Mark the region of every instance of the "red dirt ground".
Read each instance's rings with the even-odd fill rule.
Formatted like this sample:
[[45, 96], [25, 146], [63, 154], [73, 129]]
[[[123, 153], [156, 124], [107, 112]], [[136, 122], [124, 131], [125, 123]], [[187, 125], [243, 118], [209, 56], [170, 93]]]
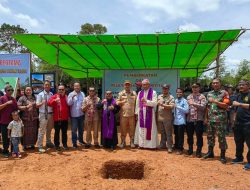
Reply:
[[[184, 155], [169, 154], [164, 150], [147, 150], [135, 149], [131, 150], [128, 148], [122, 150], [118, 149], [112, 152], [102, 149], [84, 149], [82, 146], [77, 149], [70, 148], [70, 150], [58, 152], [51, 150], [44, 154], [40, 154], [36, 151], [26, 151], [21, 159], [6, 158], [0, 157], [0, 189], [32, 189], [30, 190], [39, 189], [53, 190], [58, 189], [62, 190], [67, 189], [95, 189], [110, 190], [114, 189], [125, 190], [141, 189], [139, 190], [155, 189], [160, 190], [181, 189], [228, 190], [232, 189], [249, 190], [250, 176], [250, 171], [245, 171], [242, 169], [243, 165], [233, 165], [229, 163], [234, 156], [235, 147], [233, 137], [227, 137], [229, 148], [226, 155], [229, 161], [225, 166], [218, 161], [219, 151], [217, 142], [215, 149], [215, 159], [205, 160], [183, 154]], [[109, 160], [134, 161], [140, 160], [144, 162], [145, 166], [144, 178], [141, 180], [133, 180], [123, 179], [119, 180], [113, 179], [103, 179], [100, 171], [104, 162]], [[207, 152], [206, 141], [203, 152]], [[70, 132], [68, 138], [70, 140]]]

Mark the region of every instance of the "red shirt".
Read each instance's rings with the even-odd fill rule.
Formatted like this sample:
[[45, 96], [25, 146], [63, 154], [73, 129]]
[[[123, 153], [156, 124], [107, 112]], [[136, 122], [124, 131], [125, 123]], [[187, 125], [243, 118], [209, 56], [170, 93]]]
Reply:
[[[53, 115], [54, 121], [63, 121], [68, 120], [69, 116], [69, 106], [67, 104], [67, 98], [66, 94], [65, 96], [58, 95], [60, 94], [56, 94], [54, 95], [50, 98], [48, 102], [48, 106], [49, 106], [53, 108]], [[58, 103], [54, 100], [58, 97], [60, 97], [60, 103]]]
[[18, 110], [17, 103], [15, 99], [15, 98], [7, 96], [8, 95], [5, 95], [0, 97], [0, 105], [5, 103], [10, 100], [14, 101], [13, 102], [12, 104], [8, 105], [1, 110], [0, 111], [0, 124], [8, 125], [13, 119], [12, 118], [11, 114], [13, 111], [17, 111]]

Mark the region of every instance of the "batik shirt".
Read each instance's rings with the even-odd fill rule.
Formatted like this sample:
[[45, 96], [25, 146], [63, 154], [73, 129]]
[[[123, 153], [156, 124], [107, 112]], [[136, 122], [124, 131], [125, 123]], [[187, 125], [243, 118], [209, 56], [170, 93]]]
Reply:
[[16, 121], [14, 120], [10, 122], [7, 128], [11, 130], [11, 137], [22, 137], [23, 133], [22, 135], [22, 129], [24, 125], [23, 124], [22, 120]]
[[204, 116], [207, 100], [206, 102], [206, 97], [202, 94], [196, 94], [198, 95], [191, 94], [187, 97], [187, 101], [188, 101], [192, 100], [194, 103], [194, 105], [189, 105], [189, 111], [187, 119], [189, 121], [187, 122], [202, 121], [204, 120]]

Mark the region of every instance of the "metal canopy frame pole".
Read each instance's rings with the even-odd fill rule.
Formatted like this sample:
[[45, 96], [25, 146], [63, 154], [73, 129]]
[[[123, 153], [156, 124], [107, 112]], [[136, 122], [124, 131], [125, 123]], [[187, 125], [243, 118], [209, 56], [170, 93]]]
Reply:
[[87, 75], [86, 88], [86, 89], [88, 93], [89, 83], [89, 69], [87, 69]]
[[59, 84], [59, 44], [57, 44], [56, 49], [57, 47], [56, 56], [56, 74], [55, 72], [56, 76], [56, 80], [55, 82], [56, 88], [57, 88]]
[[218, 46], [218, 50], [216, 60], [216, 78], [219, 78], [220, 72], [220, 62], [219, 64], [220, 60], [220, 55], [221, 43], [219, 40]]
[[199, 70], [197, 67], [196, 72], [196, 82], [198, 82]]

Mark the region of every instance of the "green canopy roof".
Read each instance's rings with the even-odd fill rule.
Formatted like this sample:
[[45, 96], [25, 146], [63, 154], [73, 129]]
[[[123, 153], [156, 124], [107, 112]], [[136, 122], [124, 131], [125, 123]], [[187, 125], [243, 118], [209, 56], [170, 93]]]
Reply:
[[118, 69], [181, 69], [181, 77], [195, 77], [200, 75], [215, 60], [217, 56], [225, 51], [245, 30], [236, 29], [234, 30], [208, 31], [200, 32], [189, 32], [166, 34], [132, 34], [110, 35], [71, 35], [49, 34], [25, 34], [15, 35], [14, 38], [43, 60], [54, 65], [58, 63], [59, 67], [72, 76], [76, 78], [93, 77], [102, 77], [103, 70]]

